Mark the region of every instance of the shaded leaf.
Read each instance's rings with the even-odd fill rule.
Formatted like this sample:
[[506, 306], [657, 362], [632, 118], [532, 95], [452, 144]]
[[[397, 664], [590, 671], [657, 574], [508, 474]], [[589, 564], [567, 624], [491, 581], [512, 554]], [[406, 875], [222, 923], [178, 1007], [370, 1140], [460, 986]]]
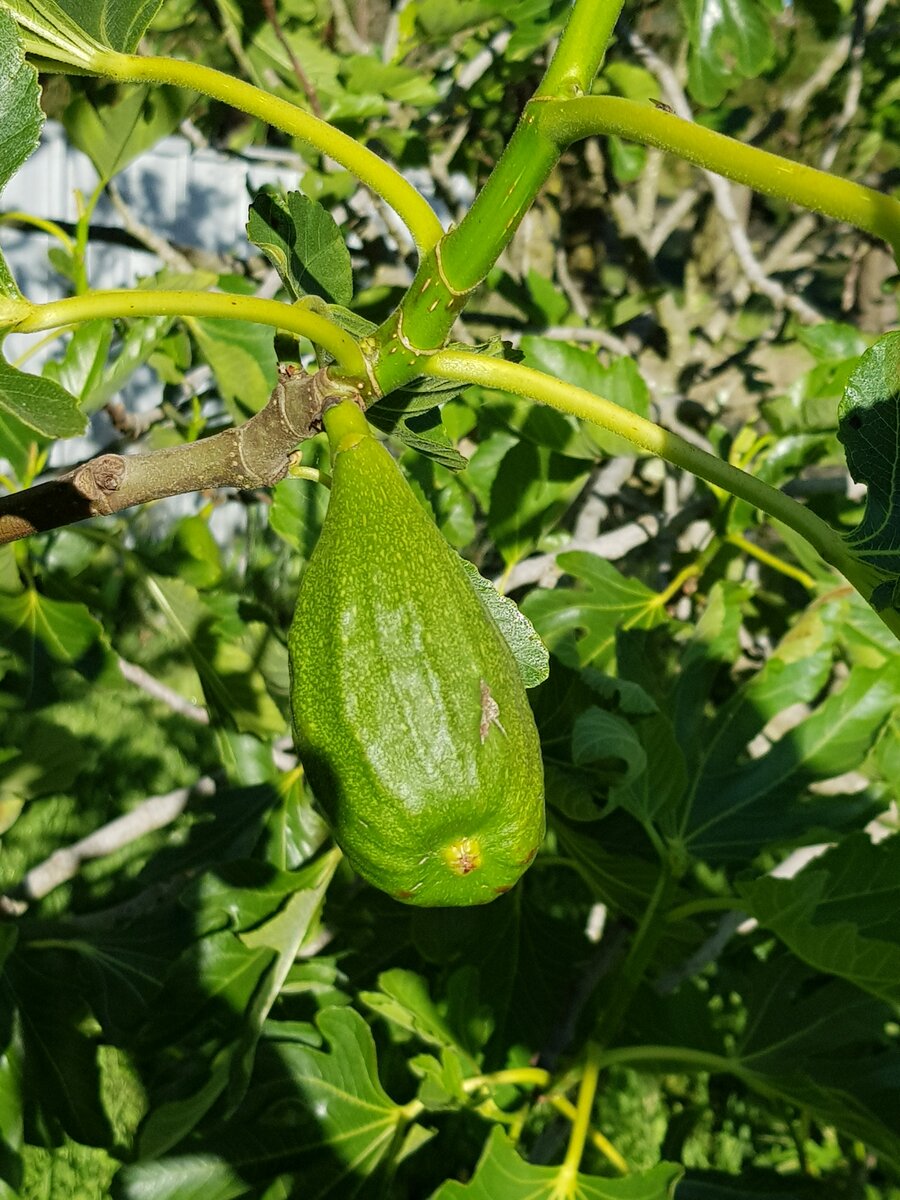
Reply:
[[101, 636], [102, 628], [82, 603], [53, 600], [32, 589], [15, 596], [0, 596], [0, 625], [26, 632], [31, 639], [39, 639], [51, 657], [60, 662], [70, 663], [76, 661]]
[[724, 705], [719, 706], [709, 727], [698, 740], [696, 747], [699, 766], [708, 777], [729, 771], [737, 761], [746, 758], [748, 746], [772, 718], [793, 704], [812, 702], [827, 683], [832, 669], [835, 636], [844, 618], [841, 604], [816, 605], [807, 610], [775, 647], [760, 669], [728, 698]]
[[686, 824], [686, 841], [695, 855], [713, 862], [752, 858], [761, 848], [820, 827], [842, 827], [869, 810], [873, 803], [865, 793], [852, 797], [818, 797], [807, 794], [808, 785], [817, 780], [831, 779], [858, 767], [875, 741], [883, 723], [897, 707], [900, 690], [900, 659], [886, 667], [855, 670], [840, 690], [828, 696], [810, 715], [781, 737], [766, 754], [717, 773], [714, 777], [699, 779]]
[[786, 1176], [773, 1171], [751, 1170], [743, 1167], [739, 1176], [720, 1171], [688, 1170], [677, 1188], [677, 1200], [768, 1200], [773, 1197], [782, 1200], [823, 1200], [821, 1180], [790, 1175]]
[[864, 520], [847, 536], [848, 546], [859, 559], [875, 568], [884, 582], [875, 589], [870, 602], [877, 608], [900, 605], [900, 455], [900, 331], [883, 335], [864, 355], [849, 380], [838, 410], [838, 437], [845, 447], [848, 467], [854, 480], [867, 486]]
[[744, 984], [748, 1016], [745, 1030], [736, 1047], [741, 1077], [763, 1094], [776, 1094], [791, 1103], [810, 1110], [818, 1120], [866, 1142], [894, 1164], [900, 1166], [900, 1049], [884, 1032], [891, 1009], [838, 979], [824, 983], [787, 954], [756, 970]]
[[[522, 339], [521, 346], [526, 364], [562, 380], [585, 389], [643, 417], [649, 417], [649, 390], [633, 359], [623, 356], [616, 358], [609, 367], [604, 367], [594, 353], [560, 340], [528, 336]], [[548, 425], [561, 430], [564, 424], [569, 427], [573, 445], [569, 449], [557, 444], [558, 434], [546, 443], [563, 452], [596, 459], [599, 454], [631, 456], [638, 452], [633, 443], [597, 426], [548, 410], [538, 405], [530, 405], [530, 414], [526, 408], [522, 430], [523, 434], [541, 439], [541, 434], [549, 434]]]
[[488, 520], [489, 529], [507, 566], [514, 564], [531, 551], [568, 508], [588, 479], [589, 469], [584, 461], [566, 457], [526, 441], [521, 441], [514, 445], [504, 456], [493, 482]]
[[443, 428], [439, 409], [433, 405], [426, 411], [416, 411], [414, 415], [403, 416], [387, 408], [382, 408], [380, 403], [367, 410], [367, 417], [374, 426], [396, 438], [404, 445], [451, 471], [459, 471], [465, 468], [466, 460], [450, 442]]
[[274, 329], [246, 321], [211, 318], [190, 318], [190, 325], [202, 353], [212, 369], [221, 397], [233, 406], [236, 417], [240, 419], [258, 411], [266, 404], [277, 382], [277, 362], [274, 347]]
[[646, 755], [632, 726], [621, 718], [597, 707], [589, 707], [579, 714], [573, 729], [572, 740], [572, 763], [577, 766], [604, 760], [618, 761], [624, 768], [623, 784], [629, 782], [646, 770], [647, 760]]
[[[698, 1069], [734, 1075], [762, 1096], [801, 1107], [819, 1122], [865, 1142], [892, 1164], [900, 1164], [900, 1047], [887, 1028], [893, 1010], [880, 1001], [841, 980], [824, 981], [791, 955], [783, 952], [764, 963], [755, 962], [752, 973], [727, 971], [721, 983], [725, 994], [711, 997], [693, 984], [662, 1000], [646, 989], [634, 1016], [633, 1036], [659, 1048], [652, 1069], [683, 1069], [696, 1052]], [[740, 997], [740, 1033], [733, 1033], [733, 1021], [722, 1022], [722, 1012], [733, 1008]], [[666, 1053], [667, 1043], [680, 1049]]]
[[554, 589], [536, 589], [529, 594], [521, 607], [551, 651], [557, 651], [574, 632], [580, 634], [576, 643], [578, 661], [582, 664], [603, 665], [610, 662], [614, 654], [617, 627], [648, 629], [667, 621], [667, 616], [659, 601], [659, 596], [638, 580], [624, 577], [612, 564], [586, 551], [569, 551], [556, 557], [558, 565], [585, 586], [579, 587], [558, 587]]
[[203, 936], [174, 962], [161, 986], [167, 1004], [156, 1009], [142, 1037], [146, 1044], [159, 1046], [155, 1103], [140, 1132], [140, 1147], [144, 1156], [160, 1156], [183, 1139], [221, 1096], [227, 1116], [237, 1108], [248, 1086], [261, 1030], [305, 937], [316, 924], [324, 895], [341, 854], [334, 850], [296, 873], [278, 872], [259, 863], [236, 864], [206, 876], [183, 898]]
[[264, 738], [284, 730], [284, 717], [267, 691], [264, 679], [250, 654], [230, 632], [221, 628], [217, 614], [195, 589], [182, 580], [160, 576], [148, 576], [146, 583], [149, 592], [167, 622], [173, 638], [188, 654], [201, 681], [206, 705], [223, 725]]
[[129, 89], [113, 104], [94, 104], [86, 95], [78, 94], [63, 114], [63, 123], [72, 143], [90, 158], [101, 180], [108, 181], [135, 159], [177, 128], [191, 104], [192, 97], [182, 89], [157, 85]]
[[[566, 1022], [590, 946], [579, 925], [547, 911], [540, 893], [523, 886], [491, 905], [453, 910], [417, 910], [413, 915], [413, 936], [418, 951], [427, 961], [452, 965], [459, 974], [456, 985], [447, 984], [440, 998], [458, 1041], [471, 1056], [479, 1050], [490, 1025], [493, 1031], [484, 1053], [489, 1060], [495, 1048], [502, 1058], [511, 1044], [545, 1047], [559, 1036], [560, 1025]], [[572, 888], [572, 873], [564, 871], [565, 887]], [[489, 1008], [483, 1012], [478, 997], [488, 1002]]]
[[736, 884], [748, 910], [766, 928], [771, 930], [800, 958], [825, 974], [838, 976], [887, 1001], [900, 1004], [900, 929], [895, 915], [900, 911], [900, 838], [895, 836], [875, 845], [864, 832], [848, 837], [789, 880], [767, 876]]
[[472, 1180], [467, 1185], [452, 1181], [444, 1183], [434, 1194], [431, 1200], [455, 1200], [462, 1198], [477, 1200], [555, 1200], [563, 1194], [574, 1200], [671, 1200], [675, 1186], [682, 1173], [682, 1168], [675, 1164], [662, 1163], [648, 1171], [635, 1173], [624, 1179], [605, 1179], [579, 1174], [573, 1185], [561, 1193], [562, 1180], [559, 1167], [534, 1166], [521, 1158], [506, 1135], [498, 1126], [491, 1133]]
[[[352, 1008], [331, 1007], [318, 1014], [316, 1024], [329, 1049], [316, 1049], [288, 1023], [271, 1022], [258, 1050], [257, 1071], [243, 1106], [234, 1118], [218, 1125], [197, 1149], [205, 1167], [210, 1194], [223, 1197], [243, 1194], [227, 1190], [236, 1177], [251, 1183], [288, 1171], [297, 1171], [304, 1200], [318, 1200], [326, 1196], [353, 1197], [385, 1160], [403, 1121], [403, 1109], [392, 1102], [379, 1081], [374, 1041], [366, 1023]], [[185, 1200], [178, 1188], [180, 1165], [190, 1160], [176, 1157], [129, 1165], [119, 1175], [115, 1195], [121, 1200]]]
[[77, 1141], [94, 1146], [109, 1146], [113, 1136], [101, 1101], [97, 1040], [81, 1027], [85, 1012], [73, 1005], [65, 989], [59, 987], [58, 960], [55, 956], [30, 953], [25, 949], [8, 966], [7, 979], [20, 1013], [24, 1059], [22, 1077], [26, 1106], [39, 1105], [46, 1117], [60, 1122], [66, 1133]]

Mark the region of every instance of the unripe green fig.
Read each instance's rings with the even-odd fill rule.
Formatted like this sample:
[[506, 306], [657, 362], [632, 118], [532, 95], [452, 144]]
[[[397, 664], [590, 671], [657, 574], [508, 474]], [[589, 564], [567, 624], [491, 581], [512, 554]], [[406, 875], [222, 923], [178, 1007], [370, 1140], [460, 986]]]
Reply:
[[333, 458], [331, 498], [321, 533], [302, 580], [289, 637], [292, 713], [297, 747], [313, 790], [344, 853], [360, 876], [399, 900], [424, 907], [484, 904], [510, 889], [535, 856], [544, 834], [543, 772], [537, 730], [514, 656], [471, 584], [458, 556], [447, 544], [355, 404], [343, 400], [323, 416]]

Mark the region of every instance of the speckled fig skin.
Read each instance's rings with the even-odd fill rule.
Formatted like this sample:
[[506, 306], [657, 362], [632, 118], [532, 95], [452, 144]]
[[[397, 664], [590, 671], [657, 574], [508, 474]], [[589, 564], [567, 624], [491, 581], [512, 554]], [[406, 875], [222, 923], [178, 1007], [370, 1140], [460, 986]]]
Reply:
[[472, 587], [461, 564], [415, 496], [388, 452], [372, 435], [362, 413], [349, 400], [331, 408], [324, 417], [333, 455], [333, 488], [321, 535], [302, 580], [289, 637], [292, 709], [296, 743], [314, 793], [350, 863], [362, 877], [399, 900], [424, 907], [485, 904], [511, 888], [534, 858], [544, 834], [543, 774], [538, 734], [512, 652]]

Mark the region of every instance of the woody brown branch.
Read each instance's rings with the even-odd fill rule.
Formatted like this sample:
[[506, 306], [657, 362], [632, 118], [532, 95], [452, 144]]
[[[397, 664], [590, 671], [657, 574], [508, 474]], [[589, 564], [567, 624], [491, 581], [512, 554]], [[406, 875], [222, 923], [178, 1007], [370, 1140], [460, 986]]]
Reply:
[[347, 395], [347, 385], [335, 385], [324, 368], [312, 376], [290, 367], [281, 369], [279, 381], [265, 407], [243, 424], [196, 442], [139, 455], [102, 454], [55, 479], [0, 498], [0, 545], [97, 516], [108, 516], [135, 505], [183, 493], [226, 487], [241, 489], [273, 486], [287, 475], [291, 455], [297, 445], [319, 430], [322, 410], [330, 399]]

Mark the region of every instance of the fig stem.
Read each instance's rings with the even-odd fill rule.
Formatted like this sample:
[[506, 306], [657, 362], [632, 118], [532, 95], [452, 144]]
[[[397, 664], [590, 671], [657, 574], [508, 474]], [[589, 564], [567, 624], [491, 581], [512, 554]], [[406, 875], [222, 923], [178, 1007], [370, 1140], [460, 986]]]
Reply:
[[331, 452], [335, 455], [356, 445], [363, 438], [370, 436], [371, 432], [368, 422], [359, 407], [352, 400], [344, 400], [336, 404], [331, 405], [324, 411], [322, 419], [329, 441]]

